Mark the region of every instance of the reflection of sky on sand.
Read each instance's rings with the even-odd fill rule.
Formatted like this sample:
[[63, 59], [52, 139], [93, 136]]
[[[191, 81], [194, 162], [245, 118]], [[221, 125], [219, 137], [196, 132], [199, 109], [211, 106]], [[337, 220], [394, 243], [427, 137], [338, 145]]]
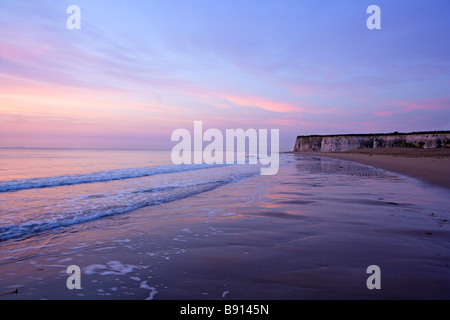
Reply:
[[[21, 294], [4, 296], [0, 298], [105, 298], [161, 299], [176, 298], [219, 299], [225, 291], [229, 292], [225, 298], [271, 298], [376, 297], [365, 288], [365, 267], [378, 263], [384, 272], [382, 298], [420, 297], [449, 297], [448, 289], [442, 288], [449, 275], [449, 258], [448, 191], [428, 186], [416, 180], [346, 161], [287, 154], [282, 157], [280, 172], [275, 176], [256, 176], [184, 199], [57, 230], [51, 230], [36, 237], [1, 243], [0, 263], [2, 291], [18, 288]], [[72, 263], [84, 269], [83, 290], [75, 293], [65, 289], [65, 268]], [[49, 289], [58, 287], [58, 294]]]

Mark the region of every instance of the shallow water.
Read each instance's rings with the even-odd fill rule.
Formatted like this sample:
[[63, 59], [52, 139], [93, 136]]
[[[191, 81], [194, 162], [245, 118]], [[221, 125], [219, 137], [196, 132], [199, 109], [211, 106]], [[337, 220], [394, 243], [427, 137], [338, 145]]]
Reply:
[[[256, 168], [238, 165], [231, 168], [221, 165], [175, 165], [168, 162], [170, 155], [168, 151], [73, 150], [41, 149], [3, 149], [2, 167], [7, 167], [0, 182], [0, 241], [23, 237], [51, 229], [78, 224], [108, 216], [124, 213], [141, 208], [189, 197], [256, 174]], [[136, 168], [137, 160], [153, 166]], [[20, 160], [15, 165], [11, 158]], [[6, 180], [14, 177], [23, 179]], [[54, 168], [49, 172], [49, 166]], [[55, 158], [60, 161], [55, 163]]]

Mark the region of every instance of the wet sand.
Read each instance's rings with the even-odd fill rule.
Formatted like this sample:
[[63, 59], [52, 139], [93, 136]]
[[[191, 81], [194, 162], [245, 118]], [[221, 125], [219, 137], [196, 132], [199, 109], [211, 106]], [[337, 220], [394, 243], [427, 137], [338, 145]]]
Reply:
[[[261, 300], [334, 299], [450, 299], [450, 258], [449, 190], [441, 188], [426, 188], [415, 179], [391, 174], [378, 169], [343, 160], [308, 155], [284, 154], [279, 173], [274, 176], [257, 176], [188, 198], [45, 233], [25, 239], [0, 243], [0, 299], [90, 299], [218, 300], [251, 299]], [[81, 290], [68, 290], [66, 286], [66, 267], [73, 264], [81, 267]], [[381, 270], [381, 290], [368, 290], [366, 268], [377, 264]]]
[[358, 162], [364, 164], [373, 166], [410, 176], [441, 187], [450, 188], [450, 150], [446, 149], [423, 149], [401, 148], [382, 148], [378, 149], [362, 149], [349, 152], [335, 153], [304, 153], [306, 154], [331, 157], [346, 160]]

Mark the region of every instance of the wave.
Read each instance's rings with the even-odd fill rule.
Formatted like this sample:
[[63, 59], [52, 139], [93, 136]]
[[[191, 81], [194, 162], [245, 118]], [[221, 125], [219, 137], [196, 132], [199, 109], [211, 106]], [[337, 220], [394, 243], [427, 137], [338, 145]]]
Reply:
[[39, 188], [44, 188], [62, 186], [81, 184], [119, 180], [137, 178], [151, 176], [161, 174], [166, 174], [187, 171], [198, 170], [226, 166], [226, 164], [215, 164], [211, 165], [205, 164], [182, 164], [178, 165], [171, 165], [142, 168], [120, 169], [91, 173], [87, 174], [58, 176], [54, 177], [35, 178], [0, 182], [0, 192], [8, 192]]
[[58, 228], [71, 226], [90, 221], [106, 217], [129, 212], [146, 207], [170, 202], [186, 198], [216, 189], [227, 184], [239, 181], [260, 174], [253, 171], [254, 172], [236, 173], [225, 176], [217, 177], [210, 181], [196, 183], [180, 184], [151, 189], [145, 188], [138, 191], [130, 191], [118, 190], [119, 193], [111, 194], [93, 198], [98, 202], [81, 202], [71, 207], [69, 211], [64, 210], [60, 212], [47, 213], [39, 218], [34, 218], [3, 226], [0, 226], [0, 242], [11, 239], [27, 237], [45, 231]]

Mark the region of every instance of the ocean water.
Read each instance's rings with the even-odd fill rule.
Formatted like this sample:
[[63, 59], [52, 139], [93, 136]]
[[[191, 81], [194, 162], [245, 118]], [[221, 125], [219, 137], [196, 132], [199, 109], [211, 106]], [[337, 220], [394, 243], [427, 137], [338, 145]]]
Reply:
[[254, 166], [236, 165], [231, 166], [199, 164], [183, 165], [174, 165], [171, 161], [169, 150], [103, 150], [81, 149], [0, 149], [0, 241], [32, 235], [43, 231], [82, 223], [108, 216], [120, 214], [145, 207], [170, 202], [212, 190], [225, 184], [232, 183], [257, 174], [259, 169]]

